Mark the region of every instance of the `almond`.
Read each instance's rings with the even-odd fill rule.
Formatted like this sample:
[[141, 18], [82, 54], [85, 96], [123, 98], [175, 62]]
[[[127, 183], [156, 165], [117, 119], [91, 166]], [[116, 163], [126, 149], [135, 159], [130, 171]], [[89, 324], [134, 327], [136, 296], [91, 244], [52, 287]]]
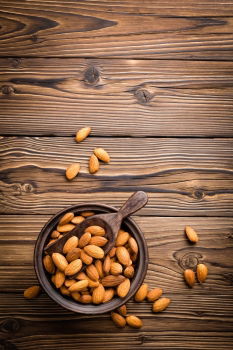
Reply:
[[133, 253], [138, 254], [138, 245], [136, 241], [133, 237], [130, 237], [128, 241], [129, 246]]
[[129, 326], [133, 328], [141, 328], [143, 325], [142, 321], [141, 320], [141, 319], [136, 316], [132, 315], [126, 317], [126, 321]]
[[161, 297], [161, 296], [163, 292], [164, 291], [160, 288], [155, 288], [153, 289], [149, 291], [148, 291], [147, 295], [147, 299], [149, 302], [153, 302]]
[[49, 255], [45, 255], [43, 259], [43, 263], [45, 268], [48, 273], [53, 274], [54, 274], [55, 270], [55, 266], [52, 259]]
[[104, 299], [105, 291], [105, 290], [102, 284], [101, 283], [98, 287], [94, 288], [92, 295], [92, 301], [94, 304], [98, 304], [102, 303], [103, 299]]
[[93, 258], [87, 254], [86, 254], [84, 250], [81, 250], [81, 254], [80, 257], [84, 264], [88, 265], [92, 264], [93, 260]]
[[127, 266], [124, 271], [124, 276], [128, 278], [132, 278], [134, 275], [134, 267], [132, 266]]
[[65, 271], [65, 275], [70, 276], [71, 276], [77, 273], [81, 270], [82, 266], [82, 262], [81, 259], [77, 259], [73, 261], [66, 267]]
[[87, 138], [91, 131], [91, 128], [89, 127], [84, 127], [77, 131], [75, 139], [78, 143], [83, 141], [83, 140]]
[[122, 283], [118, 285], [117, 289], [117, 293], [120, 298], [124, 298], [128, 293], [130, 289], [130, 285], [131, 285], [130, 281], [127, 277]]
[[109, 274], [110, 269], [111, 265], [111, 261], [109, 255], [107, 255], [104, 260], [103, 265], [103, 270], [106, 275]]
[[78, 224], [79, 224], [85, 220], [86, 219], [82, 216], [77, 216], [73, 217], [73, 219], [71, 221], [72, 223], [77, 225]]
[[118, 259], [118, 260], [121, 264], [126, 265], [126, 266], [130, 264], [130, 256], [127, 250], [124, 246], [119, 246], [121, 247], [117, 247], [116, 251], [116, 255]]
[[109, 288], [105, 290], [105, 292], [104, 297], [102, 302], [105, 303], [109, 301], [114, 297], [115, 291], [113, 288]]
[[189, 240], [190, 241], [194, 243], [198, 242], [199, 239], [197, 234], [195, 230], [191, 227], [190, 226], [186, 226], [185, 228], [185, 232], [187, 236], [187, 237]]
[[110, 157], [108, 153], [102, 148], [95, 148], [94, 151], [95, 156], [100, 160], [106, 163], [109, 163], [110, 161]]
[[55, 285], [55, 275], [52, 275], [51, 278], [52, 283]]
[[99, 285], [99, 281], [95, 281], [89, 278], [84, 272], [80, 272], [77, 276], [76, 278], [79, 280], [88, 280], [89, 284], [88, 282], [88, 287], [93, 288], [98, 287]]
[[84, 218], [89, 217], [94, 215], [96, 214], [92, 211], [83, 211], [81, 214], [81, 216], [86, 217]]
[[92, 154], [89, 160], [89, 172], [92, 174], [96, 173], [99, 169], [99, 162], [97, 157], [93, 154]]
[[67, 289], [64, 285], [60, 287], [60, 290], [61, 294], [69, 296], [70, 294], [69, 289], [68, 291], [68, 287]]
[[124, 328], [126, 324], [126, 321], [124, 317], [119, 314], [115, 312], [111, 312], [111, 318], [115, 325], [119, 328]]
[[69, 287], [69, 291], [72, 292], [70, 293], [80, 291], [84, 289], [88, 286], [88, 280], [81, 280], [73, 284]]
[[85, 233], [81, 236], [79, 240], [79, 244], [78, 244], [80, 248], [82, 248], [86, 246], [90, 241], [91, 237], [91, 234], [88, 232]]
[[154, 312], [160, 312], [166, 309], [167, 308], [171, 301], [169, 298], [168, 298], [162, 297], [164, 298], [161, 298], [157, 300], [153, 303], [152, 310]]
[[64, 271], [68, 265], [68, 263], [66, 259], [62, 254], [58, 253], [53, 253], [52, 255], [52, 259], [57, 268], [61, 271]]
[[74, 229], [75, 227], [75, 225], [71, 224], [67, 224], [60, 226], [59, 224], [57, 227], [57, 231], [62, 232], [60, 233], [68, 232]]
[[104, 277], [103, 269], [103, 265], [101, 260], [96, 260], [95, 262], [95, 266], [99, 274], [99, 277], [102, 278]]
[[67, 279], [66, 281], [65, 279], [64, 285], [68, 288], [73, 284], [77, 282], [75, 279]]
[[102, 280], [102, 283], [104, 287], [113, 287], [117, 286], [125, 280], [125, 277], [121, 275], [116, 276], [112, 275], [107, 275], [109, 276], [105, 276]]
[[52, 237], [54, 239], [59, 237], [60, 233], [58, 231], [54, 230], [51, 235], [51, 239]]
[[93, 245], [88, 245], [84, 247], [84, 249], [85, 253], [86, 253], [92, 257], [98, 259], [102, 259], [104, 257], [104, 253], [103, 249], [97, 246]]
[[105, 229], [103, 227], [95, 225], [94, 225], [87, 227], [85, 230], [85, 232], [88, 232], [92, 234], [92, 235], [99, 236], [104, 236], [105, 234]]
[[95, 236], [91, 237], [89, 244], [91, 245], [95, 245], [101, 247], [105, 245], [107, 245], [105, 244], [109, 241], [104, 237], [98, 236]]
[[66, 242], [63, 247], [63, 254], [67, 254], [70, 250], [71, 251], [78, 246], [78, 238], [77, 236], [73, 236], [69, 238]]
[[79, 292], [72, 292], [71, 295], [74, 300], [78, 302], [80, 302], [81, 298], [81, 296]]
[[116, 240], [116, 244], [117, 248], [118, 246], [122, 246], [126, 244], [129, 238], [129, 233], [125, 231], [120, 230], [117, 236]]
[[99, 279], [99, 275], [97, 270], [95, 266], [92, 264], [86, 267], [86, 272], [89, 278], [93, 280], [93, 281], [97, 281]]
[[80, 258], [81, 254], [81, 249], [79, 248], [75, 248], [73, 249], [67, 253], [66, 258], [66, 259], [69, 263], [79, 258]]
[[76, 275], [76, 279], [80, 280], [87, 279], [88, 281], [88, 276], [83, 272], [79, 272], [77, 276]]
[[56, 288], [60, 288], [63, 284], [65, 280], [65, 274], [61, 271], [57, 270], [56, 275], [55, 273], [54, 283], [56, 287]]
[[113, 258], [115, 256], [116, 252], [116, 247], [113, 247], [109, 252], [110, 259], [111, 258]]
[[73, 212], [69, 212], [67, 213], [61, 218], [59, 222], [59, 226], [62, 226], [70, 222], [74, 217], [74, 213]]
[[188, 269], [187, 268], [184, 272], [184, 278], [187, 284], [191, 287], [193, 287], [193, 286], [195, 283], [195, 275], [193, 271], [194, 270]]
[[92, 296], [89, 294], [85, 295], [82, 295], [80, 299], [80, 302], [86, 304], [92, 303]]
[[113, 275], [117, 275], [122, 274], [123, 269], [121, 264], [120, 264], [116, 262], [112, 262], [111, 265], [110, 269], [110, 273]]
[[35, 298], [39, 295], [41, 291], [41, 287], [39, 286], [32, 286], [28, 288], [24, 291], [24, 297], [27, 299], [31, 299]]
[[80, 170], [80, 164], [78, 163], [74, 163], [70, 165], [69, 165], [67, 169], [66, 170], [66, 178], [71, 181], [73, 179], [77, 176]]
[[148, 291], [148, 284], [142, 284], [136, 293], [134, 298], [136, 302], [141, 302], [146, 298]]
[[125, 304], [123, 305], [116, 310], [123, 316], [126, 316], [127, 314], [127, 308]]
[[197, 278], [200, 283], [204, 283], [207, 277], [208, 273], [208, 269], [206, 265], [204, 264], [198, 264], [197, 267]]

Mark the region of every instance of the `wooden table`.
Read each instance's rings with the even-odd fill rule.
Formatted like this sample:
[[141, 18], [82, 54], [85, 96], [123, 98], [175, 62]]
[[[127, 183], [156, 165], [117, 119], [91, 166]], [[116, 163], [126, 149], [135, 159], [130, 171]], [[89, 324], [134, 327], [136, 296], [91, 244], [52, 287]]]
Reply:
[[[0, 68], [1, 182], [0, 250], [0, 349], [38, 350], [89, 349], [196, 349], [205, 350], [232, 349], [233, 331], [233, 249], [233, 196], [232, 166], [233, 106], [233, 0], [163, 0], [76, 1], [48, 0], [38, 1], [0, 0], [1, 20]], [[147, 238], [150, 260], [146, 281], [151, 287], [160, 286], [172, 301], [168, 309], [160, 314], [151, 314], [151, 304], [129, 302], [128, 311], [143, 318], [144, 326], [141, 330], [116, 329], [107, 315], [93, 316], [76, 315], [61, 308], [43, 294], [36, 300], [27, 301], [23, 297], [23, 290], [37, 282], [33, 267], [33, 248], [39, 231], [52, 214], [72, 204], [96, 202], [119, 206], [132, 192], [141, 189], [149, 194], [149, 204], [134, 217]], [[198, 262], [206, 262], [210, 272], [207, 282], [190, 289], [183, 283], [183, 268], [194, 268]], [[95, 146], [107, 148], [112, 158], [110, 165], [102, 165], [97, 175], [90, 175], [87, 168], [89, 156]], [[67, 165], [77, 161], [81, 162], [81, 173], [72, 183], [65, 180], [64, 173]], [[200, 243], [190, 246], [183, 233], [186, 224], [193, 226], [200, 234]], [[74, 140], [75, 130], [87, 125], [93, 130], [89, 139], [78, 145]]]

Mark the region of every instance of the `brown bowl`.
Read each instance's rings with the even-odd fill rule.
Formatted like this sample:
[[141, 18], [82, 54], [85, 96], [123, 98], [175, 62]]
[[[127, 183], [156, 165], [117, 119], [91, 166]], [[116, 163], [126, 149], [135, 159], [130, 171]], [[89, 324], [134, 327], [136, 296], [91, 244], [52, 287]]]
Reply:
[[56, 302], [63, 307], [74, 312], [86, 314], [100, 314], [114, 310], [127, 302], [136, 292], [144, 280], [147, 271], [148, 263], [148, 251], [146, 242], [143, 233], [134, 221], [130, 218], [125, 219], [122, 224], [123, 228], [133, 235], [137, 242], [139, 247], [139, 252], [136, 264], [135, 274], [131, 282], [131, 287], [128, 295], [124, 298], [115, 297], [110, 301], [106, 303], [97, 305], [89, 304], [81, 304], [63, 295], [62, 296], [58, 290], [57, 291], [50, 280], [50, 275], [45, 270], [43, 266], [43, 250], [49, 240], [49, 235], [56, 227], [61, 217], [66, 213], [71, 211], [75, 213], [79, 213], [83, 211], [93, 211], [97, 214], [100, 213], [117, 212], [116, 208], [107, 205], [97, 204], [85, 204], [81, 205], [75, 205], [65, 209], [56, 214], [48, 221], [42, 229], [36, 241], [34, 253], [34, 265], [37, 277], [40, 284], [48, 295]]

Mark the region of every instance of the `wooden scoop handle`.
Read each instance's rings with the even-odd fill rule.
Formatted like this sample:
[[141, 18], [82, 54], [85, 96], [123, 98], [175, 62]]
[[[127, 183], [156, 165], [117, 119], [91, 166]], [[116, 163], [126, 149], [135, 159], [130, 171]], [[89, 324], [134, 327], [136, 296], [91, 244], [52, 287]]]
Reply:
[[148, 197], [146, 193], [142, 191], [137, 191], [130, 197], [129, 198], [119, 210], [118, 213], [122, 218], [122, 219], [129, 216], [137, 211], [146, 205], [148, 201]]

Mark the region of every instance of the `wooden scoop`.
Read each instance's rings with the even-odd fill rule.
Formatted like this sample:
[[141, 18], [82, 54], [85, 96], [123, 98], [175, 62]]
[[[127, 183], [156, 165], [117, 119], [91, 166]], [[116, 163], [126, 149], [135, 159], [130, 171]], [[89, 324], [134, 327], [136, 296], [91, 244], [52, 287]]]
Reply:
[[146, 193], [142, 191], [138, 191], [133, 194], [116, 213], [98, 214], [85, 219], [82, 223], [78, 225], [71, 231], [66, 234], [55, 242], [44, 248], [44, 251], [50, 255], [56, 252], [62, 253], [65, 242], [72, 236], [76, 236], [80, 238], [86, 228], [89, 226], [95, 225], [103, 227], [105, 230], [105, 237], [109, 240], [105, 247], [103, 247], [106, 255], [114, 245], [117, 235], [122, 223], [123, 219], [129, 216], [137, 211], [146, 205], [148, 198]]

